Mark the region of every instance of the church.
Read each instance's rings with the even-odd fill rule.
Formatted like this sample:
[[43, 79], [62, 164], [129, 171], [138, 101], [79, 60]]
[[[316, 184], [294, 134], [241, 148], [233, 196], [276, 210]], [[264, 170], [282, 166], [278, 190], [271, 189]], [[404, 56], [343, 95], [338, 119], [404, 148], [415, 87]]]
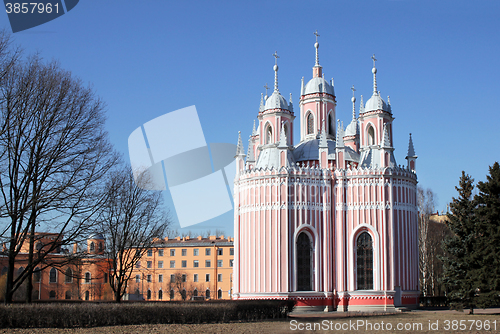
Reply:
[[[295, 114], [291, 96], [287, 102], [278, 89], [278, 76], [277, 53], [274, 68], [274, 90], [270, 96], [262, 96], [257, 116], [258, 126], [254, 125], [246, 153], [240, 135], [238, 139], [234, 191], [234, 247], [233, 298], [238, 299], [294, 299], [299, 309], [330, 311], [393, 311], [399, 307], [413, 308], [418, 305], [419, 287], [418, 279], [417, 196], [416, 157], [410, 133], [406, 166], [397, 165], [393, 150], [393, 113], [389, 98], [385, 101], [378, 90], [376, 60], [373, 55], [373, 93], [365, 104], [361, 95], [358, 115], [353, 86], [352, 119], [346, 127], [336, 119], [336, 99], [333, 80], [326, 81], [319, 60], [319, 45], [316, 32], [316, 57], [311, 80], [306, 83], [302, 80], [299, 107]], [[294, 144], [294, 119], [299, 118], [300, 143]]]

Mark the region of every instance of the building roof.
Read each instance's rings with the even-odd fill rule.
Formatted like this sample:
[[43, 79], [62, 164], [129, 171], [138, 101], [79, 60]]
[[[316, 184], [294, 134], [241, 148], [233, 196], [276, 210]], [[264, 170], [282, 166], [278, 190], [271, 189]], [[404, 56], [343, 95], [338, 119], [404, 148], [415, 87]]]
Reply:
[[303, 95], [318, 93], [325, 93], [329, 94], [333, 96], [335, 95], [333, 86], [332, 86], [322, 77], [314, 77], [307, 83], [304, 89]]

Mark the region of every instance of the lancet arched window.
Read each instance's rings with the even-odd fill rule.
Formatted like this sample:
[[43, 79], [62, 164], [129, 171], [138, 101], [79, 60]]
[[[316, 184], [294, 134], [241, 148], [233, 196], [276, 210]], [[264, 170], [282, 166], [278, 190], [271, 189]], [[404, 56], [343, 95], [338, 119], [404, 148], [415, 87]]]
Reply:
[[375, 137], [374, 128], [370, 125], [368, 128], [367, 133], [367, 137], [368, 145], [375, 145]]
[[333, 121], [332, 114], [330, 113], [327, 118], [327, 130], [329, 135], [334, 136], [335, 131], [334, 130], [334, 125]]
[[313, 134], [314, 132], [314, 115], [313, 117], [312, 113], [309, 113], [307, 117], [307, 134]]
[[357, 271], [357, 290], [373, 290], [373, 244], [372, 239], [369, 233], [363, 232], [358, 236], [356, 245]]
[[297, 291], [311, 291], [312, 289], [313, 267], [312, 263], [313, 259], [312, 252], [312, 243], [309, 237], [306, 233], [303, 232], [298, 235], [297, 241], [297, 245], [296, 249], [297, 253]]
[[266, 140], [265, 143], [268, 144], [272, 143], [272, 128], [269, 124], [266, 128], [266, 138], [265, 136]]

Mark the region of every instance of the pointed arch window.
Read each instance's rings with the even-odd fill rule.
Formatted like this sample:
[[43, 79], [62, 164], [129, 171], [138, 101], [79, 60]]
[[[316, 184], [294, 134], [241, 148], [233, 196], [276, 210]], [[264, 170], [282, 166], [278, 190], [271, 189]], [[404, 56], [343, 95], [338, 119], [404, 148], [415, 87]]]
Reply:
[[329, 113], [327, 119], [327, 130], [329, 135], [334, 136], [334, 125], [332, 115], [332, 113]]
[[368, 127], [367, 134], [367, 144], [370, 145], [375, 145], [375, 136], [374, 129], [371, 125]]
[[90, 244], [90, 249], [91, 253], [93, 251], [95, 251], [95, 244], [96, 243], [92, 242]]
[[52, 283], [56, 283], [57, 281], [57, 270], [55, 268], [51, 268], [50, 272], [49, 273], [49, 282]]
[[158, 292], [158, 299], [161, 300], [163, 299], [163, 291], [160, 289]]
[[357, 290], [373, 290], [373, 244], [372, 239], [369, 233], [363, 232], [358, 236], [356, 245], [357, 271]]
[[313, 250], [311, 241], [309, 237], [306, 233], [303, 232], [298, 235], [297, 241], [297, 245], [296, 249], [297, 259], [297, 291], [312, 291], [312, 282], [313, 270], [312, 259], [313, 261], [312, 250]]
[[307, 117], [307, 134], [314, 134], [314, 115], [313, 117], [312, 113], [309, 113]]
[[265, 136], [266, 140], [265, 143], [268, 144], [272, 143], [272, 129], [271, 125], [268, 125], [266, 128], [266, 138]]

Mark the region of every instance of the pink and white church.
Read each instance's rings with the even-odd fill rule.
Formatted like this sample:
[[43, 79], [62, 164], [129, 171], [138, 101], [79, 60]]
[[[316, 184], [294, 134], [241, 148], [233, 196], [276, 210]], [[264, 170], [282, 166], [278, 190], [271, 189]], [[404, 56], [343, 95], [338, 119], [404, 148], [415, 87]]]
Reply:
[[373, 94], [365, 104], [361, 95], [358, 117], [355, 111], [354, 87], [352, 102], [352, 119], [345, 129], [336, 118], [336, 99], [333, 81], [325, 81], [318, 55], [319, 43], [315, 41], [316, 59], [311, 80], [305, 84], [302, 78], [298, 115], [300, 126], [300, 143], [293, 143], [295, 114], [291, 96], [288, 102], [281, 94], [278, 88], [278, 70], [276, 53], [274, 92], [269, 96], [262, 96], [258, 116], [258, 128], [254, 125], [246, 155], [239, 135], [236, 158], [237, 168], [234, 189], [234, 211], [235, 257], [233, 277], [233, 295], [235, 299], [295, 299], [298, 307], [328, 311], [376, 311], [393, 310], [397, 307], [417, 307], [419, 294], [418, 271], [417, 194], [416, 157], [410, 135], [406, 166], [398, 166], [394, 155], [393, 134], [393, 114], [389, 98], [383, 100], [377, 87], [375, 60], [373, 55]]

